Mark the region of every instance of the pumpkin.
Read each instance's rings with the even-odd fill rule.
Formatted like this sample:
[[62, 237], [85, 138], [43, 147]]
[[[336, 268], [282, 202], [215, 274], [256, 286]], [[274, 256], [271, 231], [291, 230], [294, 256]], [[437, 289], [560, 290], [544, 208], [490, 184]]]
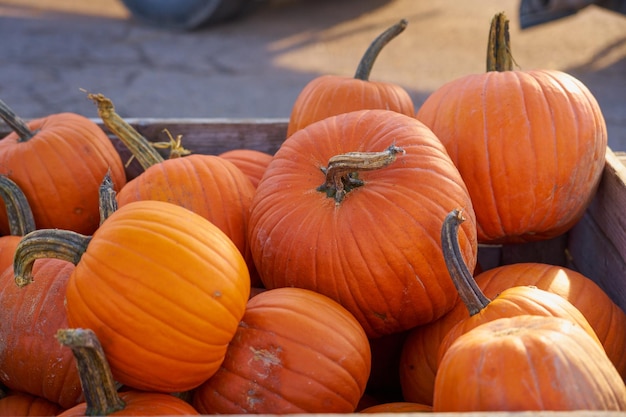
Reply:
[[[102, 95], [89, 95], [97, 104], [102, 119], [115, 130], [142, 165], [145, 170], [122, 187], [117, 194], [118, 205], [122, 206], [134, 201], [149, 200], [164, 201], [182, 206], [204, 217], [218, 227], [232, 240], [243, 255], [251, 272], [254, 268], [247, 243], [246, 231], [249, 208], [255, 188], [250, 179], [232, 162], [214, 155], [205, 155], [197, 154], [163, 160], [148, 141], [136, 132], [130, 134], [132, 127], [118, 116], [111, 101]], [[170, 143], [176, 156], [182, 154], [178, 140], [170, 137]], [[255, 274], [254, 284], [260, 283]]]
[[604, 166], [607, 141], [606, 123], [596, 99], [584, 84], [569, 74], [553, 70], [513, 70], [508, 39], [508, 21], [503, 13], [493, 18], [488, 51], [487, 73], [470, 74], [451, 81], [437, 88], [419, 108], [416, 117], [432, 129], [445, 146], [467, 185], [477, 217], [479, 243], [517, 243], [553, 238], [570, 229], [582, 216], [596, 190]]
[[242, 172], [248, 176], [255, 188], [257, 186], [272, 158], [272, 155], [258, 150], [239, 148], [241, 149], [235, 149], [221, 153], [219, 156], [228, 160], [237, 166]]
[[587, 332], [602, 347], [595, 332], [581, 312], [568, 301], [559, 295], [530, 286], [517, 286], [505, 289], [491, 300], [485, 296], [476, 283], [470, 271], [463, 263], [460, 253], [457, 240], [457, 228], [464, 221], [461, 210], [454, 210], [445, 218], [442, 230], [442, 240], [443, 254], [452, 279], [463, 303], [468, 310], [470, 316], [454, 325], [447, 333], [440, 345], [438, 355], [440, 359], [448, 348], [459, 336], [484, 323], [500, 318], [522, 315], [552, 316], [568, 319], [574, 322]]
[[19, 391], [40, 397], [66, 408], [76, 405], [81, 400], [81, 386], [72, 354], [58, 344], [54, 337], [56, 330], [68, 324], [64, 304], [68, 280], [74, 269], [72, 264], [62, 260], [52, 259], [40, 259], [35, 262], [32, 269], [32, 277], [37, 282], [26, 288], [19, 288], [15, 285], [12, 265], [0, 274], [0, 309], [2, 316], [0, 323], [0, 338], [2, 347], [0, 351], [0, 383], [15, 391]]
[[500, 318], [480, 325], [457, 338], [443, 356], [435, 379], [433, 412], [514, 411], [534, 411], [599, 410], [626, 411], [626, 387], [622, 379], [600, 345], [582, 328], [570, 320], [559, 317], [521, 315], [508, 318]]
[[106, 415], [135, 415], [139, 416], [160, 415], [197, 415], [198, 413], [192, 406], [180, 398], [170, 394], [132, 390], [128, 390], [118, 393], [106, 356], [98, 339], [94, 332], [89, 329], [71, 329], [63, 328], [57, 332], [56, 337], [63, 346], [70, 347], [76, 361], [85, 397], [85, 401], [58, 414], [63, 417]]
[[[72, 113], [52, 114], [26, 123], [16, 115], [4, 102], [0, 101], [0, 117], [14, 130], [0, 141], [0, 174], [7, 176], [20, 187], [30, 204], [37, 227], [66, 229], [85, 234], [93, 233], [99, 224], [97, 187], [104, 175], [109, 169], [116, 186], [121, 187], [126, 181], [124, 169], [121, 159], [107, 135], [98, 125], [86, 117]], [[5, 211], [0, 209], [0, 233], [5, 235], [9, 233]]]
[[[507, 289], [513, 287], [530, 285], [563, 297], [576, 307], [588, 321], [604, 348], [606, 353], [622, 377], [626, 379], [626, 315], [594, 281], [575, 271], [564, 267], [540, 263], [515, 263], [486, 270], [475, 277], [476, 282], [481, 291], [488, 297], [494, 298]], [[443, 340], [452, 327], [469, 316], [467, 308], [463, 303], [459, 303], [446, 315], [433, 323], [415, 328], [409, 332], [401, 354], [400, 377], [403, 395], [408, 401], [432, 403], [434, 381], [438, 366], [438, 351]]]
[[23, 287], [31, 282], [30, 269], [36, 257], [57, 257], [74, 262], [76, 267], [69, 279], [66, 295], [66, 308], [69, 327], [93, 329], [101, 341], [115, 377], [121, 383], [137, 389], [165, 392], [183, 392], [198, 386], [217, 371], [244, 311], [250, 290], [249, 274], [242, 256], [234, 244], [221, 230], [204, 218], [180, 206], [166, 202], [146, 200], [127, 204], [117, 209], [106, 219], [91, 237], [67, 231], [42, 229], [30, 233], [23, 238], [16, 251], [14, 266], [16, 283]]
[[276, 153], [257, 188], [251, 207], [248, 233], [252, 256], [264, 286], [270, 288], [293, 286], [317, 291], [339, 302], [354, 315], [370, 337], [377, 337], [405, 330], [438, 319], [453, 307], [457, 299], [442, 258], [439, 239], [441, 219], [455, 206], [466, 207], [468, 221], [463, 225], [460, 239], [464, 258], [468, 265], [475, 265], [477, 248], [471, 201], [460, 175], [438, 139], [421, 123], [414, 118], [390, 110], [362, 110], [329, 117], [307, 126], [286, 139]]
[[11, 392], [5, 396], [0, 398], [0, 416], [4, 417], [23, 416], [51, 416], [56, 415], [63, 410], [59, 405], [43, 398], [22, 392]]
[[383, 109], [392, 110], [410, 116], [415, 114], [414, 104], [408, 92], [398, 84], [379, 81], [370, 81], [370, 75], [374, 62], [386, 44], [404, 31], [408, 23], [404, 18], [383, 32], [373, 41], [364, 54], [359, 63], [354, 77], [326, 74], [312, 79], [300, 92], [293, 104], [287, 127], [287, 136], [291, 136], [296, 131], [314, 122], [330, 116], [352, 111], [367, 109]]
[[266, 291], [257, 295], [250, 300], [236, 334], [229, 346], [224, 362], [216, 374], [194, 391], [192, 404], [202, 414], [229, 414], [344, 413], [353, 412], [365, 390], [370, 371], [371, 357], [368, 340], [362, 328], [352, 315], [338, 303], [313, 291], [297, 288], [280, 288]]
[[432, 406], [423, 404], [409, 402], [399, 401], [397, 402], [391, 402], [383, 403], [371, 406], [364, 409], [359, 412], [361, 413], [403, 413], [426, 412], [432, 412]]

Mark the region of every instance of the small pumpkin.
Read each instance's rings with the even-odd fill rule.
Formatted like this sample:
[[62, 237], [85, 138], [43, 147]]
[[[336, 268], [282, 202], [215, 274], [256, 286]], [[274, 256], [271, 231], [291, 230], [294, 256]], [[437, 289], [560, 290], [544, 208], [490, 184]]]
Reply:
[[292, 107], [287, 128], [287, 136], [291, 136], [296, 131], [314, 122], [328, 117], [347, 112], [366, 109], [383, 109], [395, 111], [410, 116], [415, 114], [414, 104], [408, 92], [398, 84], [379, 81], [370, 81], [370, 75], [374, 62], [386, 44], [404, 31], [408, 22], [402, 19], [379, 35], [371, 44], [366, 51], [360, 61], [354, 77], [326, 74], [313, 79], [301, 90]]
[[197, 415], [198, 413], [192, 406], [180, 398], [170, 394], [132, 390], [125, 390], [118, 393], [116, 385], [107, 360], [101, 345], [95, 333], [89, 329], [74, 329], [62, 328], [56, 334], [56, 338], [62, 345], [71, 349], [79, 372], [82, 387], [85, 394], [85, 401], [60, 413], [60, 417], [97, 416], [109, 415], [113, 416], [132, 415], [140, 416], [159, 415]]
[[446, 83], [433, 92], [419, 108], [416, 117], [432, 129], [445, 146], [467, 185], [477, 217], [478, 239], [480, 243], [526, 242], [551, 238], [562, 234], [579, 221], [595, 193], [604, 166], [607, 141], [606, 123], [596, 99], [584, 84], [569, 74], [554, 70], [514, 70], [509, 44], [508, 21], [502, 12], [493, 18], [489, 39], [487, 73], [464, 76]]
[[5, 397], [0, 397], [0, 416], [3, 417], [26, 416], [51, 416], [59, 414], [63, 409], [62, 407], [55, 403], [40, 397], [26, 393], [17, 391], [8, 393]]
[[438, 358], [442, 357], [453, 342], [464, 333], [484, 323], [500, 318], [522, 315], [555, 316], [571, 320], [582, 328], [601, 346], [602, 345], [592, 327], [580, 311], [564, 298], [556, 294], [545, 291], [533, 286], [517, 286], [506, 289], [492, 299], [487, 298], [476, 283], [469, 269], [464, 265], [460, 255], [457, 239], [457, 229], [464, 220], [461, 210], [456, 209], [447, 215], [442, 228], [442, 239], [443, 255], [462, 302], [468, 310], [470, 316], [456, 323], [448, 332], [440, 344]]
[[500, 318], [480, 325], [457, 338], [443, 356], [435, 379], [433, 412], [516, 411], [529, 411], [548, 410], [552, 411], [591, 410], [626, 411], [626, 385], [600, 345], [582, 328], [570, 320], [559, 317], [521, 315], [508, 318]]
[[[0, 141], [0, 174], [7, 176], [20, 187], [30, 204], [37, 227], [66, 229], [90, 235], [99, 225], [98, 200], [97, 189], [102, 178], [109, 169], [117, 187], [123, 186], [126, 181], [124, 167], [118, 153], [108, 137], [98, 125], [86, 117], [73, 113], [52, 114], [26, 123], [15, 114], [4, 102], [0, 101], [0, 117], [14, 130]], [[9, 233], [5, 210], [0, 210], [0, 232], [4, 235]]]
[[243, 258], [234, 244], [221, 230], [204, 218], [180, 206], [166, 202], [146, 200], [127, 204], [117, 209], [102, 223], [93, 236], [86, 236], [67, 231], [41, 229], [30, 233], [23, 238], [16, 251], [14, 266], [16, 283], [23, 287], [32, 281], [30, 269], [37, 257], [56, 257], [76, 263], [76, 267], [69, 279], [66, 295], [67, 318], [70, 327], [93, 329], [101, 341], [115, 377], [121, 383], [137, 389], [165, 392], [182, 392], [196, 387], [217, 371], [244, 311], [250, 290], [249, 274]]
[[268, 153], [256, 150], [239, 148], [224, 152], [217, 155], [230, 161], [238, 167], [242, 172], [248, 176], [255, 188], [256, 188], [272, 158], [272, 155]]
[[0, 338], [2, 347], [0, 351], [0, 383], [15, 391], [19, 391], [40, 397], [66, 408], [76, 405], [81, 399], [81, 386], [72, 355], [55, 340], [54, 336], [57, 329], [68, 325], [64, 304], [68, 280], [74, 269], [73, 264], [57, 259], [39, 259], [33, 264], [32, 275], [36, 283], [26, 288], [18, 288], [15, 284], [12, 264], [0, 274], [0, 309], [2, 316], [0, 323]]
[[[481, 291], [489, 298], [494, 298], [507, 289], [512, 287], [532, 285], [540, 289], [554, 293], [564, 298], [576, 307], [588, 321], [604, 348], [606, 353], [622, 377], [626, 379], [625, 365], [626, 351], [626, 315], [594, 281], [574, 270], [559, 266], [540, 263], [515, 263], [486, 270], [475, 277], [476, 282]], [[443, 340], [452, 327], [469, 316], [468, 308], [462, 303], [458, 303], [449, 313], [434, 322], [411, 330], [403, 346], [401, 357], [400, 377], [403, 395], [408, 401], [432, 403], [434, 381], [438, 366], [438, 351]]]
[[225, 359], [217, 373], [194, 391], [193, 404], [201, 414], [229, 414], [344, 413], [353, 412], [364, 392], [370, 372], [371, 358], [368, 340], [362, 328], [352, 315], [338, 303], [313, 291], [297, 288], [279, 288], [263, 292], [250, 299], [238, 329], [228, 348]]
[[438, 139], [421, 123], [414, 118], [390, 110], [362, 110], [329, 117], [307, 126], [286, 139], [276, 153], [257, 188], [251, 207], [248, 233], [252, 256], [264, 286], [270, 288], [293, 286], [317, 291], [339, 302], [354, 315], [371, 338], [402, 331], [438, 319], [453, 307], [457, 298], [447, 274], [439, 240], [441, 219], [455, 206], [466, 207], [468, 220], [462, 227], [462, 252], [468, 265], [475, 265], [477, 247], [472, 216], [472, 203], [460, 175]]

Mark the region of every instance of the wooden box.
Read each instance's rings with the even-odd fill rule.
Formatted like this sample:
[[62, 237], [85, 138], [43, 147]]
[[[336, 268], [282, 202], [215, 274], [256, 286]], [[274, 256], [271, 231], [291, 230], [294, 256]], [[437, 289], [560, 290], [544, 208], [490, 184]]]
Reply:
[[[595, 281], [626, 312], [626, 220], [621, 217], [621, 209], [626, 207], [626, 168], [622, 162], [626, 157], [607, 148], [604, 172], [596, 195], [581, 221], [567, 233], [549, 241], [515, 245], [479, 246], [479, 259], [484, 269], [516, 262], [543, 262], [568, 267], [578, 271]], [[229, 150], [240, 148], [255, 149], [273, 154], [285, 139], [288, 119], [128, 119], [128, 122], [150, 141], [169, 141], [164, 129], [175, 135], [182, 135], [182, 145], [193, 153], [216, 154]], [[588, 416], [601, 416], [626, 415], [626, 413], [577, 411], [579, 412], [529, 412], [517, 413], [503, 412], [481, 413], [433, 413], [437, 415], [455, 417], [492, 416], [497, 417], [527, 415], [531, 417]], [[130, 153], [118, 139], [110, 135], [124, 162], [130, 158]], [[142, 171], [135, 161], [127, 167], [127, 175], [132, 178]], [[9, 127], [0, 122], [0, 138], [9, 133]], [[100, 119], [93, 119], [98, 124], [102, 126]]]

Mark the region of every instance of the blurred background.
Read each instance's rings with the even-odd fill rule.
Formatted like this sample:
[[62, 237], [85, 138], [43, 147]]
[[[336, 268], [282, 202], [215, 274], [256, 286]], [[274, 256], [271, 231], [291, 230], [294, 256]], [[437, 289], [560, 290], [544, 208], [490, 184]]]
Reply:
[[[570, 73], [585, 83], [598, 99], [606, 119], [609, 133], [609, 146], [615, 151], [626, 151], [626, 15], [579, 0], [578, 6], [558, 19], [521, 28], [520, 0], [486, 0], [462, 2], [455, 0], [255, 0], [242, 12], [227, 20], [199, 26], [181, 19], [157, 24], [132, 14], [122, 0], [0, 0], [0, 98], [26, 119], [66, 110], [97, 118], [95, 106], [80, 89], [104, 94], [113, 100], [121, 117], [188, 118], [287, 118], [299, 91], [313, 78], [322, 74], [353, 76], [360, 58], [371, 41], [387, 27], [403, 18], [409, 21], [407, 29], [388, 44], [377, 60], [370, 79], [399, 83], [411, 94], [417, 108], [433, 90], [446, 82], [470, 73], [483, 72], [489, 23], [494, 14], [505, 11], [511, 22], [512, 51], [519, 69], [556, 69]], [[550, 1], [536, 1], [546, 6]]]

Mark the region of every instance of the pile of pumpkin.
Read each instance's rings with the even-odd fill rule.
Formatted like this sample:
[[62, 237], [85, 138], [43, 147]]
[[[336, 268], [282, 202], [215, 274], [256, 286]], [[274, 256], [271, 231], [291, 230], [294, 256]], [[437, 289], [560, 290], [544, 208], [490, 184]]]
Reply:
[[380, 35], [368, 49], [354, 78], [326, 75], [313, 80], [295, 101], [286, 138], [274, 156], [240, 148], [220, 155], [189, 154], [179, 136], [164, 144], [149, 143], [122, 119], [106, 96], [90, 94], [109, 133], [120, 138], [145, 170], [134, 179], [126, 178], [121, 159], [101, 127], [76, 114], [58, 114], [25, 123], [3, 103], [0, 114], [15, 131], [0, 141], [1, 196], [6, 208], [0, 215], [0, 312], [0, 351], [1, 415], [140, 415], [411, 411], [626, 410], [626, 315], [592, 280], [568, 268], [538, 263], [511, 264], [482, 271], [477, 262], [478, 243], [503, 244], [538, 241], [564, 234], [579, 220], [592, 199], [603, 169], [607, 141], [605, 124], [597, 102], [582, 83], [561, 71], [513, 71], [506, 16], [497, 14], [490, 29], [488, 72], [451, 81], [433, 93], [416, 112], [407, 92], [396, 84], [368, 81], [371, 66], [382, 47], [405, 29], [403, 20]]

